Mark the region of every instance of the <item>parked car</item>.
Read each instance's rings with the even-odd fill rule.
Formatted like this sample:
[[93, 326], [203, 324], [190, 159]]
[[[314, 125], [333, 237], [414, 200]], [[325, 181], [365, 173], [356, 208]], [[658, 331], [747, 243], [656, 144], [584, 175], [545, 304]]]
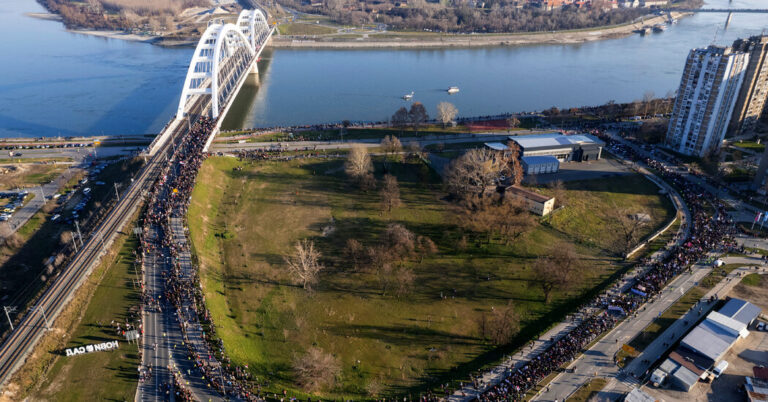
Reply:
[[760, 331], [766, 331], [766, 323], [762, 322], [759, 322], [756, 327], [757, 330]]

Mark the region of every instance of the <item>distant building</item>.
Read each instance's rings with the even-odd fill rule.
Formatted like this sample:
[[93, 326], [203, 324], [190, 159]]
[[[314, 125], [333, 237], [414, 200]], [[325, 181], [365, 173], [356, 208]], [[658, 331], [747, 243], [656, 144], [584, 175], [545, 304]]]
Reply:
[[736, 52], [730, 47], [709, 46], [705, 49], [692, 49], [687, 59], [667, 132], [666, 144], [678, 152], [683, 154], [702, 157], [718, 150], [726, 134], [749, 60], [749, 55], [742, 52]]
[[509, 196], [516, 197], [525, 201], [527, 204], [529, 211], [540, 216], [545, 216], [552, 212], [554, 207], [555, 199], [554, 197], [548, 197], [538, 193], [536, 193], [521, 187], [512, 185], [513, 186], [507, 186], [503, 188], [503, 193], [505, 197]]
[[749, 54], [749, 61], [747, 65], [743, 82], [734, 109], [729, 131], [733, 135], [750, 132], [754, 129], [758, 121], [766, 110], [766, 106], [768, 94], [768, 35], [750, 37], [745, 40], [740, 39], [734, 42], [733, 49]]
[[588, 134], [574, 135], [566, 135], [559, 133], [518, 136], [510, 136], [509, 139], [515, 142], [521, 148], [521, 157], [536, 156], [553, 156], [562, 162], [599, 160], [605, 143], [593, 136]]
[[530, 175], [552, 173], [558, 172], [559, 168], [559, 160], [553, 156], [522, 156], [521, 161], [523, 170], [526, 175]]
[[663, 7], [668, 5], [668, 0], [642, 0], [640, 1], [641, 7]]

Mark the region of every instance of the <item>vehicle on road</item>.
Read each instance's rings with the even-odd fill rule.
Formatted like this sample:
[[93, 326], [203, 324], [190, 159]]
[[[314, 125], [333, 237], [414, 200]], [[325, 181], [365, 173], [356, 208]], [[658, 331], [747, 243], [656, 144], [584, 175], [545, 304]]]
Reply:
[[83, 189], [83, 193], [86, 194], [90, 193], [91, 189], [88, 187], [87, 187]]
[[766, 323], [760, 322], [759, 322], [756, 327], [757, 330], [760, 331], [766, 331]]
[[729, 364], [727, 361], [724, 360], [717, 364], [713, 370], [713, 374], [715, 375], [715, 378], [719, 378], [725, 371], [727, 368]]

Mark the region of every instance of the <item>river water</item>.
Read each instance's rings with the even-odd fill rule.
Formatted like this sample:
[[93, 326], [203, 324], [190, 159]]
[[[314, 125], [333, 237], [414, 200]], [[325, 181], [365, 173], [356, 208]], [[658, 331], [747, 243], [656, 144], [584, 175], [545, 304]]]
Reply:
[[[768, 14], [735, 14], [728, 29], [723, 30], [726, 14], [701, 13], [681, 20], [663, 33], [573, 45], [546, 45], [471, 49], [419, 50], [267, 50], [261, 58], [259, 83], [244, 86], [224, 124], [225, 129], [353, 120], [386, 120], [399, 106], [406, 105], [401, 96], [412, 91], [433, 115], [438, 101], [454, 102], [462, 116], [537, 110], [554, 106], [562, 107], [597, 104], [612, 100], [619, 102], [639, 99], [649, 90], [660, 96], [676, 89], [689, 48], [731, 43], [735, 38], [758, 34], [768, 27]], [[28, 17], [24, 13], [45, 11], [33, 0], [0, 0], [0, 33], [5, 39], [0, 44], [0, 137], [65, 135], [136, 134], [158, 132], [175, 112], [192, 48], [169, 49], [142, 43], [102, 38], [67, 32], [60, 23]], [[765, 0], [708, 0], [707, 8], [765, 8]], [[450, 86], [460, 86], [460, 94], [449, 96], [444, 90]]]

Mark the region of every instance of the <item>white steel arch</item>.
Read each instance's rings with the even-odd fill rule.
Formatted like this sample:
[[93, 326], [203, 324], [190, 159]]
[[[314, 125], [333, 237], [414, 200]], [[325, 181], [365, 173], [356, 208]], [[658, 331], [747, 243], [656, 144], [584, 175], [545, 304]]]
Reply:
[[177, 120], [183, 118], [190, 98], [196, 95], [211, 96], [211, 118], [217, 118], [221, 111], [221, 106], [226, 104], [229, 95], [235, 90], [239, 79], [252, 65], [272, 32], [268, 25], [265, 15], [259, 10], [243, 10], [238, 17], [237, 24], [211, 23], [203, 34], [196, 48], [189, 65], [176, 116]]

